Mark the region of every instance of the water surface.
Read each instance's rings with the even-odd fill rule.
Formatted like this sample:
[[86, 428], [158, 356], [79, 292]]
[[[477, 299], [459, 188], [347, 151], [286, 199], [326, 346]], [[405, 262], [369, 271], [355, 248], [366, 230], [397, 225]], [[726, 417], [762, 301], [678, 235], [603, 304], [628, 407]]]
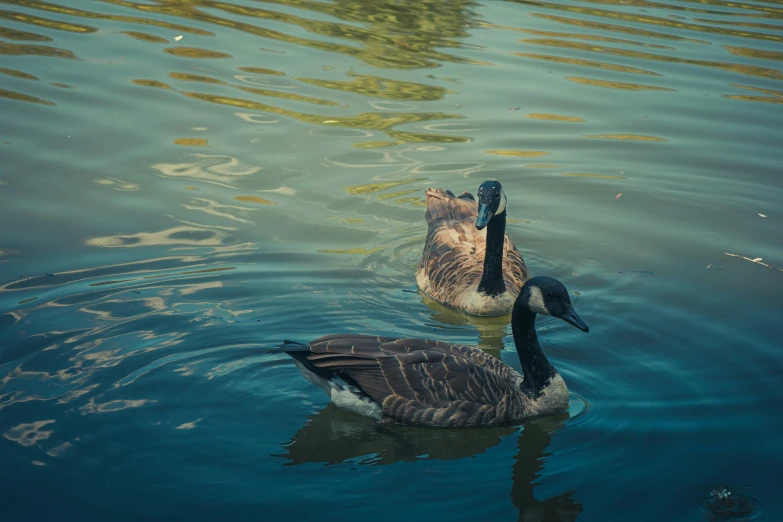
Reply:
[[[0, 0], [0, 479], [2, 520], [345, 520], [704, 520], [712, 516], [706, 497], [720, 485], [755, 500], [747, 519], [781, 519], [783, 360], [781, 356], [783, 96], [783, 5], [778, 1], [500, 1]], [[572, 291], [576, 309], [591, 327], [589, 336], [552, 319], [538, 321], [545, 350], [573, 392], [570, 412], [516, 427], [462, 431], [384, 427], [336, 408], [284, 356], [269, 353], [283, 338], [304, 341], [337, 332], [426, 337], [478, 345], [518, 368], [508, 318], [468, 319], [417, 294], [413, 277], [425, 234], [423, 192], [428, 186], [473, 192], [484, 179], [499, 179], [509, 198], [509, 231], [534, 275], [555, 275]]]

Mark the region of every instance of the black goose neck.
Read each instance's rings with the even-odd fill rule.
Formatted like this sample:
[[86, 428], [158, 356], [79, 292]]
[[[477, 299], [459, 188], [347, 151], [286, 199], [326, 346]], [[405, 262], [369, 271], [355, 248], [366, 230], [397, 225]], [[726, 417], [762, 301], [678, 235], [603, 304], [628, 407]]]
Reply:
[[505, 293], [506, 289], [502, 271], [503, 251], [505, 235], [506, 221], [506, 210], [492, 217], [487, 226], [486, 246], [482, 278], [479, 284], [478, 291], [489, 296], [497, 296]]
[[518, 300], [512, 311], [512, 331], [524, 379], [521, 390], [530, 397], [535, 398], [539, 397], [556, 372], [544, 353], [538, 341], [535, 326], [536, 314]]

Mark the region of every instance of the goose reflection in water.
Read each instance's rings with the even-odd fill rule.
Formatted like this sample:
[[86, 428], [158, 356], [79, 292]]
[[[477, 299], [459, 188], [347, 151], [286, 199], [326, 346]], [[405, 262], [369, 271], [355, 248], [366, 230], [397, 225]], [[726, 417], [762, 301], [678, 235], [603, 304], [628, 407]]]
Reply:
[[518, 427], [509, 426], [468, 430], [442, 429], [437, 430], [407, 426], [379, 424], [373, 420], [341, 409], [330, 402], [325, 408], [311, 416], [305, 424], [285, 446], [285, 453], [274, 456], [285, 458], [288, 466], [311, 463], [337, 464], [358, 459], [358, 464], [382, 466], [403, 462], [450, 460], [469, 458], [484, 453], [507, 437], [518, 433], [517, 454], [511, 466], [511, 501], [519, 511], [518, 521], [523, 522], [546, 521], [574, 521], [582, 511], [582, 505], [572, 498], [572, 491], [543, 500], [537, 499], [534, 494], [534, 482], [542, 472], [548, 455], [546, 450], [554, 433], [563, 426], [569, 417], [568, 413], [534, 419], [524, 423], [521, 433]]
[[420, 291], [421, 302], [431, 310], [430, 316], [432, 321], [428, 326], [443, 328], [469, 326], [478, 333], [478, 342], [476, 346], [485, 352], [499, 359], [504, 346], [503, 338], [508, 334], [509, 320], [508, 315], [499, 317], [471, 316], [457, 311], [436, 301]]

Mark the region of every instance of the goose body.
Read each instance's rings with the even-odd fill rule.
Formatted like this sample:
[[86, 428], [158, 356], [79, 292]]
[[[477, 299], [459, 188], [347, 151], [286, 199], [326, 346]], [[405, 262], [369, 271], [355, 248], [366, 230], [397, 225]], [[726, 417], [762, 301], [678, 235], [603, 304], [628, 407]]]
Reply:
[[429, 189], [425, 192], [427, 209], [425, 217], [428, 224], [428, 233], [416, 274], [417, 286], [427, 295], [441, 303], [474, 315], [489, 316], [505, 315], [511, 312], [515, 300], [528, 276], [528, 271], [521, 255], [505, 232], [506, 218], [506, 199], [498, 182], [485, 182], [479, 189], [479, 202], [467, 192], [458, 197], [449, 191], [441, 189]]
[[292, 357], [306, 379], [321, 387], [338, 406], [386, 422], [434, 427], [470, 427], [515, 424], [532, 417], [562, 412], [569, 406], [566, 383], [543, 354], [535, 333], [535, 317], [538, 312], [559, 317], [587, 332], [587, 327], [574, 311], [564, 287], [558, 281], [547, 278], [534, 278], [527, 283], [514, 304], [512, 329], [522, 369], [521, 374], [501, 361], [474, 347], [424, 339], [383, 337], [349, 334], [329, 335], [304, 344], [287, 341], [279, 348]]

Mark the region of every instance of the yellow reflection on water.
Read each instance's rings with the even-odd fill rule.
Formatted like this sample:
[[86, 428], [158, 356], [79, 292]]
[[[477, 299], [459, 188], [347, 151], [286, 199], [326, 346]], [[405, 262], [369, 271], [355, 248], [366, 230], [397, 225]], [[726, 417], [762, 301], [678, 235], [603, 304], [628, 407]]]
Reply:
[[333, 216], [328, 218], [328, 219], [332, 221], [336, 221], [341, 223], [352, 224], [358, 224], [363, 223], [366, 221], [364, 219], [358, 218], [348, 218]]
[[182, 81], [206, 83], [221, 84], [225, 85], [227, 83], [219, 79], [207, 76], [188, 73], [171, 72], [167, 75], [173, 79]]
[[430, 101], [442, 99], [446, 95], [456, 92], [442, 87], [418, 83], [395, 80], [376, 76], [368, 75], [349, 74], [354, 80], [346, 82], [307, 78], [297, 78], [297, 80], [316, 86], [378, 98], [411, 101]]
[[352, 146], [358, 148], [374, 149], [381, 148], [386, 148], [395, 146], [399, 145], [404, 142], [392, 141], [370, 141], [366, 142], [361, 142], [353, 143]]
[[707, 41], [690, 39], [677, 35], [641, 29], [635, 27], [615, 25], [586, 19], [574, 18], [538, 13], [530, 13], [531, 16], [556, 22], [580, 27], [621, 33], [653, 38], [676, 40], [705, 44], [710, 44]]
[[152, 43], [168, 43], [169, 40], [158, 36], [147, 33], [134, 31], [123, 31], [122, 34], [125, 34], [137, 40]]
[[524, 150], [485, 150], [484, 153], [502, 156], [521, 157], [539, 157], [549, 155], [550, 153], [546, 151]]
[[[783, 52], [772, 51], [741, 47], [737, 47], [724, 45], [723, 47], [729, 51], [733, 55], [745, 57], [769, 60], [783, 61]], [[783, 25], [779, 28], [783, 31]]]
[[114, 400], [103, 403], [96, 403], [95, 398], [90, 398], [89, 402], [78, 410], [83, 414], [99, 414], [110, 413], [127, 409], [140, 407], [150, 402], [156, 402], [147, 399], [131, 400]]
[[56, 421], [52, 419], [36, 422], [19, 424], [7, 430], [3, 435], [7, 439], [23, 446], [31, 446], [37, 444], [39, 441], [48, 439], [54, 431], [40, 429]]
[[[358, 185], [345, 187], [345, 190], [352, 195], [360, 195], [383, 191], [403, 185], [425, 180], [423, 178], [417, 178], [419, 179], [414, 179], [386, 182]], [[400, 196], [400, 193], [396, 194]]]
[[57, 458], [68, 452], [72, 448], [72, 444], [69, 442], [64, 442], [50, 449], [46, 452], [49, 456]]
[[[529, 34], [553, 38], [566, 38], [613, 43], [632, 45], [669, 50], [677, 50], [673, 47], [656, 44], [652, 44], [638, 41], [601, 36], [596, 35], [562, 32], [534, 30], [530, 29], [523, 29], [522, 31]], [[519, 40], [523, 42], [526, 40]]]
[[585, 122], [586, 120], [578, 117], [561, 115], [541, 113], [530, 113], [525, 116], [532, 119], [552, 121], [571, 122]]
[[566, 79], [577, 83], [607, 88], [634, 91], [642, 91], [646, 90], [661, 91], [675, 91], [675, 89], [657, 86], [620, 82], [602, 80], [579, 77], [574, 77], [568, 76]]
[[53, 102], [46, 100], [33, 96], [20, 93], [0, 88], [0, 98], [5, 98], [17, 101], [27, 102], [30, 103], [34, 103], [51, 106], [57, 105]]
[[[175, 31], [184, 32], [207, 36], [214, 36], [214, 33], [188, 26], [166, 22], [158, 20], [119, 15], [110, 15], [77, 9], [61, 5], [43, 1], [35, 0], [13, 0], [14, 4], [30, 8], [53, 12], [63, 15], [92, 19], [99, 19], [161, 27]], [[137, 7], [137, 5], [130, 2], [107, 0], [101, 0], [107, 3], [129, 7]]]
[[[210, 0], [162, 0], [153, 4], [120, 0], [99, 0], [104, 3], [156, 15], [162, 15], [241, 31], [258, 36], [355, 57], [375, 66], [406, 69], [435, 66], [445, 61], [479, 64], [486, 63], [472, 58], [447, 54], [441, 49], [461, 47], [475, 16], [470, 9], [471, 1], [457, 0], [446, 4], [435, 0], [380, 2], [341, 1], [329, 4], [296, 0], [279, 0], [262, 6], [232, 4]], [[308, 123], [323, 124], [327, 121], [335, 126], [382, 130], [398, 142], [421, 143], [451, 143], [472, 141], [470, 137], [402, 131], [391, 127], [429, 120], [458, 117], [437, 113], [396, 113], [392, 118], [386, 113], [364, 113], [354, 117], [322, 116], [299, 113], [246, 100], [208, 94], [185, 92], [187, 96], [210, 102], [285, 115]], [[442, 87], [370, 75], [351, 74], [349, 81], [331, 81], [315, 78], [299, 78], [301, 82], [325, 88], [381, 99], [430, 101], [440, 99], [454, 91]], [[210, 35], [214, 33], [185, 25], [168, 23], [152, 18], [117, 15], [79, 9], [39, 0], [18, 0], [13, 3], [21, 6], [78, 18], [105, 20], [160, 27], [193, 34]], [[338, 106], [335, 102], [272, 90], [234, 85], [252, 94], [328, 106]], [[230, 58], [228, 53], [206, 48], [177, 46], [164, 49], [168, 54], [195, 59]], [[240, 20], [255, 19], [298, 27], [328, 40], [315, 40], [293, 36], [294, 31], [277, 31]], [[46, 48], [0, 45], [2, 54], [57, 54], [75, 58], [70, 52]], [[171, 73], [173, 79], [217, 84], [225, 82], [199, 74]], [[146, 42], [166, 43], [168, 38], [140, 31], [123, 31], [127, 35]], [[263, 67], [240, 67], [243, 72], [282, 76], [283, 72]], [[157, 79], [136, 79], [135, 84], [166, 89], [171, 87]], [[274, 2], [297, 8], [296, 14], [275, 11], [265, 7]], [[309, 11], [345, 21], [324, 21], [320, 15], [314, 19], [298, 15]], [[59, 27], [64, 30], [93, 31], [92, 26], [72, 24]], [[400, 26], [399, 12], [406, 12], [405, 29]], [[47, 24], [43, 19], [34, 17], [29, 20]], [[227, 18], [216, 15], [221, 11], [232, 16]], [[27, 15], [9, 13], [14, 19]], [[390, 142], [384, 142], [381, 146], [390, 146]]]
[[261, 167], [247, 164], [232, 156], [203, 154], [193, 154], [194, 161], [178, 163], [158, 163], [150, 166], [164, 177], [181, 178], [226, 186], [234, 189], [236, 181], [259, 171]]
[[20, 71], [14, 69], [4, 68], [0, 67], [0, 74], [4, 74], [18, 78], [22, 79], [33, 80], [39, 80], [38, 78], [30, 74]]
[[174, 429], [181, 430], [190, 430], [195, 428], [197, 423], [204, 419], [199, 418], [197, 420], [180, 424]]
[[147, 87], [151, 87], [163, 89], [173, 89], [172, 87], [165, 83], [159, 81], [153, 80], [139, 79], [135, 79], [131, 81], [133, 83]]
[[255, 74], [271, 75], [276, 76], [285, 76], [284, 72], [270, 69], [255, 67], [239, 67], [238, 70]]
[[[480, 64], [478, 60], [451, 55], [438, 49], [462, 46], [458, 39], [467, 36], [467, 28], [473, 15], [469, 8], [470, 0], [455, 0], [448, 2], [433, 0], [403, 0], [367, 2], [357, 0], [332, 2], [327, 3], [301, 0], [278, 0], [265, 3], [278, 3], [296, 8], [297, 12], [310, 11], [349, 21], [345, 23], [315, 19], [253, 6], [232, 4], [210, 0], [159, 0], [157, 4], [137, 3], [124, 0], [100, 0], [105, 3], [157, 14], [177, 17], [228, 28], [262, 37], [329, 52], [336, 52], [355, 57], [375, 66], [407, 69], [422, 67], [433, 67], [444, 61]], [[252, 18], [298, 27], [320, 37], [327, 37], [330, 41], [297, 37], [294, 30], [277, 31], [237, 20], [243, 19]], [[72, 15], [107, 18], [111, 15], [81, 12]], [[401, 30], [399, 12], [405, 12], [405, 30]], [[34, 0], [19, 0], [28, 5], [48, 5]], [[216, 16], [215, 11], [227, 12], [231, 18]], [[339, 40], [352, 42], [358, 46], [335, 42]], [[135, 19], [134, 23], [144, 23], [142, 19]]]
[[513, 55], [541, 60], [567, 64], [614, 71], [626, 73], [658, 76], [662, 74], [648, 70], [622, 65], [575, 58], [553, 55], [546, 55], [542, 54], [514, 52]]
[[11, 44], [0, 40], [0, 55], [31, 55], [75, 59], [76, 55], [71, 51], [56, 47], [31, 44]]
[[746, 101], [765, 103], [783, 104], [783, 91], [780, 91], [736, 84], [729, 84], [733, 87], [769, 94], [771, 96], [730, 95], [723, 95], [724, 98]]
[[665, 142], [669, 140], [665, 140], [667, 139], [651, 136], [642, 135], [624, 134], [603, 134], [601, 135], [584, 135], [583, 138], [602, 139], [627, 140], [634, 141], [642, 141]]
[[[758, 39], [772, 41], [783, 41], [783, 35], [777, 34], [758, 33], [727, 28], [695, 24], [669, 18], [659, 17], [622, 11], [616, 11], [586, 7], [564, 3], [557, 3], [534, 0], [511, 0], [518, 2], [550, 9], [576, 13], [583, 16], [592, 16], [637, 23], [654, 25], [658, 27], [669, 27], [677, 29], [711, 33], [737, 37]], [[670, 10], [674, 4], [657, 4]], [[724, 13], [736, 16], [741, 16], [735, 13]]]
[[188, 246], [207, 247], [223, 245], [227, 235], [225, 231], [214, 228], [204, 228], [187, 225], [183, 225], [156, 232], [141, 232], [133, 234], [121, 234], [91, 238], [85, 241], [86, 246], [113, 248], [126, 248], [156, 246]]
[[403, 142], [412, 143], [460, 143], [473, 141], [472, 139], [467, 137], [457, 136], [422, 133], [417, 133], [393, 130], [390, 130], [386, 133], [391, 137]]
[[730, 84], [731, 86], [755, 91], [769, 94], [779, 96], [783, 96], [783, 91], [774, 90], [770, 89], [765, 89], [756, 87], [740, 85], [736, 84]]
[[180, 46], [180, 47], [167, 48], [163, 50], [167, 53], [177, 56], [189, 58], [202, 59], [230, 58], [233, 57], [229, 54], [211, 50], [191, 47], [184, 47]]
[[[737, 15], [736, 13], [728, 11], [711, 10], [674, 4], [667, 4], [645, 0], [582, 0], [586, 3], [591, 3], [615, 5], [618, 4], [625, 6], [656, 8], [665, 8], [669, 10], [673, 10], [700, 13], [722, 14], [731, 15]], [[701, 4], [710, 4], [709, 0], [701, 0]], [[742, 14], [737, 16], [743, 16]]]
[[236, 196], [234, 199], [241, 202], [246, 202], [264, 205], [271, 205], [276, 204], [276, 202], [268, 200], [255, 196]]
[[128, 182], [121, 179], [115, 178], [99, 178], [94, 180], [98, 184], [112, 187], [112, 189], [125, 192], [130, 191], [135, 191], [139, 190], [139, 185], [135, 183]]
[[[555, 39], [527, 39], [523, 41], [535, 45], [542, 45], [575, 50], [617, 55], [629, 58], [656, 61], [687, 64], [720, 69], [753, 76], [777, 79], [783, 79], [783, 73], [777, 70], [763, 67], [726, 62], [720, 62], [683, 58], [609, 47]], [[782, 52], [777, 55], [783, 56]]]
[[779, 30], [783, 29], [783, 25], [754, 22], [747, 22], [732, 20], [720, 20], [712, 19], [694, 18], [695, 21], [718, 25], [730, 25], [740, 27], [748, 27], [775, 30]]
[[40, 42], [49, 41], [53, 41], [50, 37], [26, 31], [0, 26], [0, 38], [5, 38], [13, 40], [30, 41], [36, 41]]
[[185, 91], [181, 94], [195, 99], [228, 106], [271, 113], [285, 116], [311, 124], [377, 130], [385, 131], [391, 137], [401, 141], [410, 142], [467, 142], [471, 138], [444, 135], [415, 133], [392, 130], [393, 126], [440, 119], [459, 119], [461, 115], [441, 113], [396, 113], [392, 115], [380, 112], [368, 113], [360, 113], [352, 117], [336, 116], [324, 116], [299, 112], [244, 99], [205, 93], [189, 92]]
[[219, 79], [208, 76], [188, 73], [171, 72], [169, 75], [172, 79], [189, 82], [227, 85], [243, 91], [261, 96], [272, 97], [326, 106], [339, 106], [340, 104], [329, 100], [310, 97], [292, 93], [239, 85], [235, 85], [229, 84]]
[[307, 103], [325, 106], [338, 106], [341, 104], [329, 100], [290, 93], [252, 87], [238, 86], [234, 86], [243, 91], [261, 96], [272, 97]]
[[0, 19], [3, 19], [18, 22], [45, 27], [51, 29], [80, 33], [90, 33], [95, 32], [99, 29], [92, 27], [83, 25], [75, 24], [44, 18], [29, 14], [12, 11], [0, 10]]
[[[765, 14], [761, 16], [769, 16], [775, 18], [783, 18], [783, 9], [777, 7], [748, 3], [739, 2], [732, 0], [699, 0], [701, 4], [733, 8], [738, 9], [743, 9], [746, 13], [738, 14], [734, 12], [723, 14], [729, 14], [733, 16], [758, 16], [762, 13]], [[763, 2], [780, 4], [782, 0], [762, 0]], [[761, 13], [747, 13], [747, 11], [755, 11]]]
[[191, 146], [204, 147], [208, 146], [208, 140], [201, 138], [179, 138], [174, 140], [175, 144], [183, 146]]

